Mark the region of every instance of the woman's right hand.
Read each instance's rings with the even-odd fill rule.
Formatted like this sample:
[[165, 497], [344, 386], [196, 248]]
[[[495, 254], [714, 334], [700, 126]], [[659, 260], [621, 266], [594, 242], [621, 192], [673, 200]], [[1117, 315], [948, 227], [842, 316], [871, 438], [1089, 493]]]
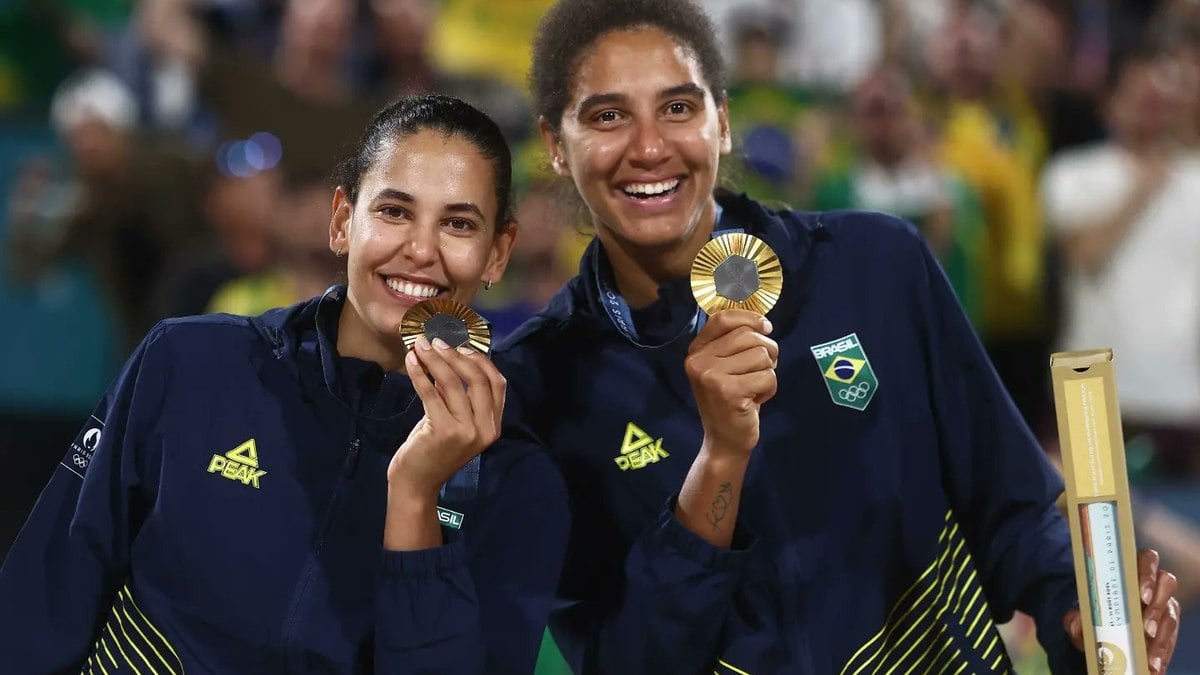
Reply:
[[690, 345], [685, 367], [693, 390], [705, 434], [704, 449], [715, 458], [726, 457], [745, 460], [759, 441], [759, 413], [761, 405], [775, 394], [777, 387], [775, 369], [778, 359], [778, 344], [767, 336], [773, 328], [765, 317], [749, 311], [732, 309], [718, 312], [711, 317]]
[[436, 512], [440, 488], [460, 469], [499, 438], [507, 382], [487, 357], [468, 348], [455, 349], [437, 339], [432, 346], [422, 337], [406, 357], [405, 366], [424, 408], [424, 415], [394, 455], [387, 470], [388, 494], [383, 543], [385, 549], [396, 551], [427, 549], [441, 545], [443, 540]]
[[457, 471], [499, 438], [506, 387], [506, 380], [487, 357], [469, 348], [455, 349], [437, 339], [432, 346], [422, 337], [405, 358], [406, 369], [426, 412], [393, 457], [388, 469], [388, 485], [401, 489], [412, 497], [435, 498], [441, 487]]

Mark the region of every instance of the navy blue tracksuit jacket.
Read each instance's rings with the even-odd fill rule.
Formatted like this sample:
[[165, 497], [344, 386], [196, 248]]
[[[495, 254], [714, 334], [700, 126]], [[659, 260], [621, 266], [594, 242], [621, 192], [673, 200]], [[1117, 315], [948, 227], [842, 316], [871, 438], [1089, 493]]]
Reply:
[[502, 345], [495, 356], [509, 378], [509, 405], [552, 450], [567, 479], [573, 509], [572, 536], [552, 632], [578, 673], [986, 673], [1012, 670], [995, 626], [1019, 609], [1033, 616], [1056, 673], [1082, 669], [1083, 661], [1061, 627], [1062, 615], [1077, 603], [1067, 525], [1053, 505], [1063, 487], [1004, 391], [934, 258], [910, 224], [877, 213], [773, 213], [747, 198], [721, 195], [721, 229], [740, 228], [767, 241], [785, 268], [782, 300], [769, 314], [780, 349], [777, 393], [761, 410], [761, 439], [750, 461], [732, 550], [718, 550], [684, 528], [673, 517], [674, 499], [702, 443], [702, 429], [683, 364], [697, 310], [685, 278], [663, 286], [657, 303], [629, 314], [641, 343], [665, 346], [639, 347], [621, 333], [609, 311], [620, 299], [601, 290], [608, 262], [594, 241], [576, 276], [542, 313]]
[[424, 411], [407, 377], [355, 359], [339, 357], [333, 347], [344, 294], [332, 289], [323, 298], [254, 318], [215, 316], [170, 320], [158, 325], [140, 345], [58, 467], [0, 570], [0, 670], [8, 675], [75, 673], [524, 673], [531, 673], [550, 608], [567, 532], [566, 498], [561, 478], [550, 460], [531, 443], [503, 439], [446, 485], [439, 514], [447, 544], [431, 550], [396, 552], [382, 550], [387, 464]]

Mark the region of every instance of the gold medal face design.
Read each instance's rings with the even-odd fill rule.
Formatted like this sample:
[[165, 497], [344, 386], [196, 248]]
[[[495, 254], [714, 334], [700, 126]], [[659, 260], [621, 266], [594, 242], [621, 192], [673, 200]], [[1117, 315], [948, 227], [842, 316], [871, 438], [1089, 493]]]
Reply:
[[491, 342], [491, 332], [489, 324], [469, 307], [450, 299], [436, 298], [413, 305], [405, 314], [399, 329], [405, 346], [411, 348], [422, 335], [431, 342], [436, 338], [440, 338], [452, 347], [467, 346], [485, 354], [489, 353]]
[[698, 304], [709, 315], [725, 309], [745, 309], [765, 316], [774, 306], [782, 293], [782, 266], [775, 253], [764, 241], [752, 235], [741, 233], [730, 233], [711, 239], [698, 253], [693, 263], [691, 273], [691, 288]]

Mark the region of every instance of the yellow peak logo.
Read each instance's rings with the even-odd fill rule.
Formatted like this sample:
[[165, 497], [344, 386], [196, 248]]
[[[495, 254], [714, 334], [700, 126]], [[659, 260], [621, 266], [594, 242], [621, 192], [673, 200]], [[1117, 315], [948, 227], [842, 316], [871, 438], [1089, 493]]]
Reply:
[[252, 485], [256, 490], [260, 488], [259, 479], [268, 472], [259, 469], [258, 455], [254, 439], [250, 439], [231, 450], [223, 454], [214, 454], [207, 469], [208, 473], [218, 474], [227, 479], [240, 481], [246, 485]]
[[649, 464], [656, 463], [670, 456], [662, 447], [663, 438], [654, 439], [634, 423], [628, 422], [619, 456], [614, 458], [615, 463], [622, 471], [642, 469]]

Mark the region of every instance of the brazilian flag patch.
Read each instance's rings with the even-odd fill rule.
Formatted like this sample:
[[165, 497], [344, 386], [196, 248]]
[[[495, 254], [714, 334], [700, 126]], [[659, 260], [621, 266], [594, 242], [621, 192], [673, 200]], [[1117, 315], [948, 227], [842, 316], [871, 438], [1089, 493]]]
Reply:
[[810, 348], [819, 367], [832, 400], [835, 404], [861, 411], [866, 409], [878, 388], [878, 381], [868, 359], [856, 334], [852, 333], [848, 335]]

